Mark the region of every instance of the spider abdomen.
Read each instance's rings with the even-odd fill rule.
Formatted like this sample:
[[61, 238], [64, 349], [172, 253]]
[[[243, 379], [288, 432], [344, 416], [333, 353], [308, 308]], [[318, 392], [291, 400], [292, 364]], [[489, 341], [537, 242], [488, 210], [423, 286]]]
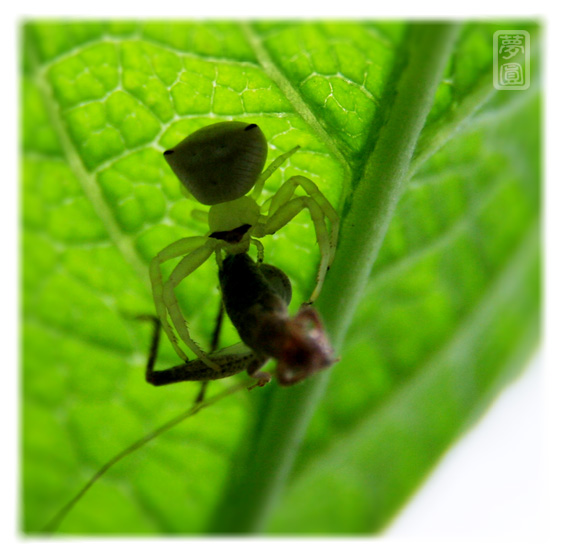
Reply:
[[188, 136], [175, 147], [164, 152], [164, 157], [185, 188], [201, 203], [207, 205], [214, 205], [237, 199], [245, 195], [251, 190], [262, 171], [267, 157], [267, 142], [265, 136], [257, 125], [233, 121], [206, 126]]

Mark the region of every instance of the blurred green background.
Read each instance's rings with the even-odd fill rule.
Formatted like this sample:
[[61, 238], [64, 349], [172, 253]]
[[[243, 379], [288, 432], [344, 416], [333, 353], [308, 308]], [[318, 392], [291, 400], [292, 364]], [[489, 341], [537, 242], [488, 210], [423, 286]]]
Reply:
[[[206, 233], [206, 226], [190, 217], [198, 204], [181, 196], [177, 181], [160, 154], [195, 129], [226, 118], [259, 123], [270, 143], [269, 160], [298, 144], [303, 148], [266, 183], [269, 194], [294, 173], [312, 178], [339, 211], [344, 210], [383, 126], [405, 63], [411, 23], [405, 22], [84, 22], [28, 21], [21, 28], [22, 319], [22, 532], [37, 533], [103, 463], [130, 443], [189, 406], [199, 387], [188, 383], [156, 389], [142, 380], [150, 330], [133, 316], [153, 312], [147, 265], [156, 252], [178, 238]], [[500, 390], [522, 369], [538, 344], [539, 301], [540, 113], [541, 109], [539, 27], [521, 22], [463, 23], [413, 159], [409, 183], [397, 209], [324, 398], [313, 419], [285, 493], [267, 529], [272, 533], [378, 533], [401, 507], [448, 448], [488, 406]], [[256, 390], [233, 395], [195, 416], [116, 466], [88, 493], [63, 522], [59, 531], [74, 534], [204, 533], [216, 503], [229, 480], [230, 464], [267, 394]], [[314, 283], [318, 253], [309, 217], [302, 215], [265, 244], [267, 261], [284, 269], [295, 287], [293, 309], [306, 298]], [[528, 29], [532, 39], [532, 86], [526, 91], [495, 91], [492, 86], [492, 35], [499, 29]], [[219, 303], [215, 261], [209, 261], [177, 289], [194, 337], [207, 344]], [[159, 367], [178, 364], [173, 351], [163, 342]], [[226, 346], [238, 338], [228, 323], [221, 339]], [[211, 385], [211, 395], [238, 379]]]

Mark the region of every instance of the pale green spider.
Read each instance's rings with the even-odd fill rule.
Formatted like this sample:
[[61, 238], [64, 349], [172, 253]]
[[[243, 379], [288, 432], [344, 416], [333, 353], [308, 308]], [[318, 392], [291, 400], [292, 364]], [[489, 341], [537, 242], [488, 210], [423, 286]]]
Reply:
[[[321, 256], [321, 260], [314, 290], [309, 299], [310, 304], [319, 296], [327, 271], [334, 258], [339, 222], [336, 211], [314, 183], [304, 176], [294, 176], [287, 180], [274, 195], [260, 206], [257, 202], [265, 182], [300, 146], [294, 148], [278, 157], [263, 171], [267, 155], [267, 141], [257, 124], [230, 121], [207, 126], [189, 135], [174, 148], [164, 152], [165, 159], [188, 192], [202, 204], [211, 206], [208, 215], [210, 233], [206, 236], [189, 237], [178, 240], [159, 252], [150, 264], [150, 274], [156, 311], [164, 330], [178, 355], [184, 360], [188, 359], [178, 343], [172, 326], [168, 320], [168, 314], [179, 337], [193, 352], [211, 368], [218, 367], [191, 337], [174, 292], [176, 286], [214, 254], [220, 268], [222, 260], [221, 251], [231, 254], [247, 252], [251, 243], [257, 246], [259, 263], [263, 258], [263, 247], [257, 239], [277, 232], [305, 208], [309, 211], [313, 222]], [[159, 266], [163, 263], [177, 257], [183, 257], [165, 283]], [[295, 190], [300, 185], [307, 196], [295, 196]], [[331, 224], [329, 232], [326, 221]]]

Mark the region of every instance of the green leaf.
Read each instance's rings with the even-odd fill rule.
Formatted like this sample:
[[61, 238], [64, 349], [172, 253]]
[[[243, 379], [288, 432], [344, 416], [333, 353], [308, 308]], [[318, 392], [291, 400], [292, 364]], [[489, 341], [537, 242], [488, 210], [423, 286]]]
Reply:
[[[539, 30], [533, 22], [461, 24], [455, 42], [451, 27], [395, 22], [280, 22], [230, 23], [30, 21], [22, 28], [22, 169], [23, 321], [22, 531], [38, 533], [104, 463], [129, 444], [189, 407], [200, 387], [188, 383], [155, 389], [142, 380], [150, 330], [133, 316], [153, 312], [147, 264], [158, 251], [178, 238], [206, 233], [205, 224], [190, 216], [199, 204], [183, 197], [161, 153], [197, 128], [228, 118], [259, 123], [270, 143], [269, 160], [299, 144], [303, 148], [265, 184], [270, 194], [294, 173], [313, 179], [342, 216], [338, 253], [318, 305], [341, 359], [333, 370], [285, 391], [274, 386], [233, 394], [208, 407], [117, 464], [91, 488], [60, 524], [59, 532], [80, 534], [203, 533], [209, 530], [284, 533], [369, 533], [381, 531], [418, 487], [445, 452], [485, 410], [502, 388], [522, 369], [538, 343], [539, 300]], [[294, 311], [312, 290], [319, 257], [310, 220], [303, 214], [265, 243], [266, 260], [286, 271], [294, 284]], [[527, 29], [532, 36], [532, 87], [526, 91], [495, 91], [492, 86], [492, 36], [497, 29]], [[210, 338], [219, 302], [215, 262], [210, 260], [176, 289], [192, 333], [204, 346]], [[163, 341], [159, 367], [177, 364], [173, 350]], [[239, 381], [236, 377], [211, 385], [212, 395]], [[229, 325], [221, 338], [226, 345], [238, 339]]]

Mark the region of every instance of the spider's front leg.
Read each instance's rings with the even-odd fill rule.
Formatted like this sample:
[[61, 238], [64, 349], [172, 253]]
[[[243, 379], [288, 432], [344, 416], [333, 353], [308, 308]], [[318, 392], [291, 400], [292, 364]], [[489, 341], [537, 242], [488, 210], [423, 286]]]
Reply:
[[159, 252], [151, 261], [149, 270], [154, 302], [157, 315], [165, 332], [178, 356], [185, 361], [190, 360], [179, 346], [173, 330], [168, 320], [168, 311], [163, 296], [164, 286], [160, 266], [167, 261], [183, 256], [203, 246], [209, 239], [203, 236], [192, 237], [183, 238], [171, 244]]
[[290, 150], [280, 155], [273, 160], [270, 164], [261, 174], [255, 184], [253, 189], [252, 196], [256, 201], [261, 194], [264, 185], [268, 178], [287, 160], [297, 151], [301, 148], [298, 144], [297, 146]]
[[[314, 226], [321, 257], [315, 288], [309, 299], [309, 303], [314, 302], [321, 291], [327, 271], [332, 263], [335, 253], [339, 222], [338, 215], [330, 203], [311, 180], [302, 176], [294, 176], [284, 183], [271, 200], [267, 218], [265, 222], [255, 227], [253, 235], [259, 237], [277, 232], [297, 215], [302, 209], [307, 209], [311, 216]], [[310, 195], [292, 198], [297, 186], [301, 186]], [[326, 219], [330, 224], [330, 234], [327, 227]]]
[[329, 256], [328, 267], [332, 264], [335, 252], [339, 229], [339, 217], [332, 205], [312, 180], [300, 175], [295, 175], [287, 180], [278, 190], [271, 200], [268, 214], [273, 215], [292, 199], [297, 187], [301, 187], [306, 193], [319, 207], [323, 215], [323, 219], [326, 218], [330, 224], [330, 234], [328, 238], [330, 255]]
[[178, 301], [174, 293], [175, 287], [207, 260], [216, 250], [218, 242], [214, 239], [209, 239], [205, 244], [183, 258], [178, 264], [172, 272], [168, 280], [164, 285], [162, 299], [178, 335], [187, 346], [204, 362], [210, 367], [218, 371], [218, 365], [207, 357], [207, 353], [203, 351], [195, 341], [190, 337], [186, 322], [179, 306]]
[[[217, 242], [206, 237], [191, 237], [179, 240], [161, 251], [152, 261], [150, 267], [150, 274], [156, 311], [163, 328], [177, 354], [185, 361], [190, 360], [179, 346], [172, 326], [167, 319], [169, 314], [178, 335], [187, 346], [203, 361], [215, 370], [217, 365], [208, 358], [206, 354], [190, 336], [183, 316], [174, 293], [174, 288], [185, 278], [201, 265], [204, 261], [208, 259], [215, 249]], [[183, 256], [184, 257], [173, 271], [167, 282], [163, 283], [160, 265], [168, 260]]]

